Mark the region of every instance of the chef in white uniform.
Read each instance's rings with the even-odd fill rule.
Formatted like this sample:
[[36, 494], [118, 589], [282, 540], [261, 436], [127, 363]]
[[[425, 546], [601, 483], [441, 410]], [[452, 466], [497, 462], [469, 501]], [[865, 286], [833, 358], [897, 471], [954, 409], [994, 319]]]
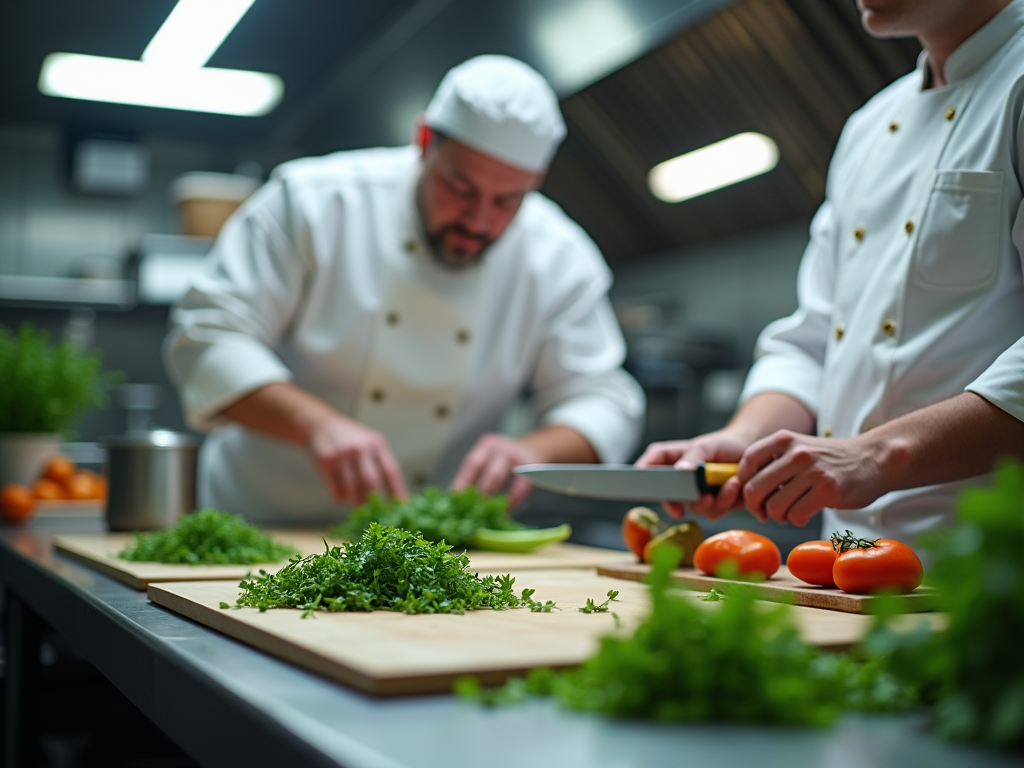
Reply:
[[740, 461], [740, 474], [691, 508], [713, 518], [744, 505], [760, 517], [804, 525], [823, 509], [822, 534], [849, 528], [860, 536], [887, 536], [912, 542], [918, 532], [947, 522], [964, 483], [990, 472], [1002, 456], [1024, 456], [1024, 206], [1024, 0], [858, 0], [865, 28], [878, 36], [917, 35], [924, 48], [917, 69], [882, 91], [848, 120], [829, 170], [826, 199], [814, 219], [798, 279], [799, 308], [792, 316], [772, 323], [762, 333], [737, 414], [724, 430], [690, 440], [650, 445], [639, 464], [688, 467], [705, 460]]
[[[643, 392], [621, 368], [625, 346], [607, 297], [611, 274], [592, 240], [554, 204], [536, 191], [565, 130], [555, 94], [541, 76], [521, 62], [503, 56], [480, 56], [449, 71], [426, 110], [415, 146], [351, 151], [286, 163], [226, 224], [214, 248], [210, 267], [176, 308], [165, 354], [191, 425], [211, 431], [201, 451], [199, 501], [263, 522], [333, 520], [375, 491], [401, 498], [430, 484], [497, 492], [509, 483], [513, 466], [539, 461], [624, 461], [635, 444], [644, 408]], [[523, 391], [529, 394], [540, 428], [516, 440], [494, 433], [505, 410]], [[529, 486], [517, 478], [510, 487], [513, 504], [528, 494]]]

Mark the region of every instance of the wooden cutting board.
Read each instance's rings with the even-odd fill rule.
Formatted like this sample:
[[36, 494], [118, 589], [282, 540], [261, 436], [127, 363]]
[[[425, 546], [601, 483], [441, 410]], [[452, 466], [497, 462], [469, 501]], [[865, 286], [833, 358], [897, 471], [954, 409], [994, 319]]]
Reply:
[[[287, 560], [274, 564], [238, 565], [184, 565], [122, 561], [116, 557], [134, 538], [134, 533], [111, 533], [64, 535], [54, 537], [54, 548], [60, 553], [84, 563], [137, 590], [143, 591], [152, 583], [172, 581], [239, 580], [262, 569], [272, 573], [287, 564]], [[576, 568], [593, 569], [607, 563], [629, 563], [635, 559], [629, 553], [558, 542], [529, 554], [470, 551], [471, 571], [484, 572], [561, 568]], [[275, 538], [292, 545], [303, 555], [324, 551], [324, 543], [320, 534], [306, 531], [269, 531]], [[330, 544], [338, 544], [337, 540], [327, 539]]]
[[[778, 572], [765, 582], [751, 584], [759, 599], [856, 614], [871, 614], [871, 604], [880, 598], [871, 596], [850, 594], [837, 589], [828, 589], [809, 585], [793, 576], [785, 566], [781, 566]], [[690, 589], [707, 591], [714, 587], [721, 589], [740, 583], [750, 584], [709, 576], [691, 567], [678, 569], [671, 574], [673, 582]], [[639, 581], [645, 579], [651, 569], [649, 565], [632, 562], [624, 564], [606, 564], [598, 568], [599, 574], [616, 578]], [[916, 612], [931, 611], [935, 609], [933, 591], [925, 587], [919, 587], [915, 592], [898, 598], [901, 610], [905, 612]]]
[[[609, 614], [583, 614], [577, 610], [589, 597], [602, 602], [610, 589], [620, 590], [619, 599], [611, 605], [620, 622], [619, 631], [631, 631], [649, 612], [649, 588], [643, 584], [599, 576], [589, 571], [563, 569], [516, 572], [516, 588], [536, 588], [535, 600], [555, 600], [561, 610], [545, 614], [520, 609], [507, 611], [480, 610], [461, 615], [408, 615], [381, 611], [370, 613], [318, 613], [312, 618], [302, 619], [300, 610], [220, 609], [220, 602], [234, 603], [238, 594], [237, 583], [217, 581], [151, 584], [147, 593], [152, 601], [282, 659], [375, 695], [391, 695], [449, 691], [456, 677], [473, 673], [485, 684], [495, 684], [537, 666], [562, 667], [578, 665], [595, 652], [601, 636], [617, 631], [615, 616]], [[872, 623], [871, 617], [795, 607], [792, 611], [801, 635], [808, 642], [828, 649], [846, 649], [861, 639]], [[717, 603], [698, 603], [709, 610], [717, 610]]]

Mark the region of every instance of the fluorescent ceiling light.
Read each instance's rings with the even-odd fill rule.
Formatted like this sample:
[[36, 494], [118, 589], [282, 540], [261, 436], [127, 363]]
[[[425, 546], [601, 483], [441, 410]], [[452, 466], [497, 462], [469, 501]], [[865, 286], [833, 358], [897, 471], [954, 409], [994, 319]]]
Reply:
[[661, 163], [651, 169], [648, 178], [649, 187], [654, 196], [666, 202], [680, 202], [767, 172], [777, 166], [779, 155], [778, 147], [772, 138], [748, 131]]
[[39, 90], [46, 95], [96, 101], [243, 116], [260, 116], [268, 113], [281, 101], [284, 89], [281, 79], [270, 73], [212, 68], [204, 66], [255, 0], [179, 0], [144, 52], [141, 61], [68, 53], [52, 53], [44, 59], [38, 83]]
[[197, 68], [205, 65], [255, 0], [179, 0], [170, 14], [146, 48], [141, 57], [143, 62], [160, 65]]
[[626, 3], [621, 0], [578, 0], [570, 4], [551, 4], [551, 9], [541, 20], [535, 32], [538, 49], [548, 68], [548, 74], [555, 88], [562, 92], [573, 91], [622, 66], [642, 52], [643, 39]]
[[39, 89], [43, 94], [96, 101], [245, 116], [258, 116], [268, 113], [279, 101], [284, 91], [281, 79], [272, 74], [248, 71], [211, 68], [182, 69], [154, 65], [138, 61], [67, 53], [52, 53], [45, 58], [39, 79]]

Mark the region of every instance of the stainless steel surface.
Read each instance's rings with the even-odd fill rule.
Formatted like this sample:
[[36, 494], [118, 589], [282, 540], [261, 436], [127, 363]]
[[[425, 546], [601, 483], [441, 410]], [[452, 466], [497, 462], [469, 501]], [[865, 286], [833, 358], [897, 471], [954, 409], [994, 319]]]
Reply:
[[565, 464], [534, 464], [517, 467], [514, 471], [538, 487], [564, 494], [594, 498], [645, 501], [660, 501], [664, 500], [691, 501], [698, 499], [701, 495], [697, 485], [696, 472], [668, 467], [637, 468], [631, 465]]
[[102, 438], [101, 442], [107, 450], [107, 473], [109, 485], [106, 515], [109, 528], [114, 531], [159, 529], [173, 526], [179, 516], [194, 511], [196, 503], [196, 475], [199, 440], [191, 435], [163, 430], [144, 431]]
[[564, 711], [545, 701], [531, 701], [520, 706], [485, 708], [445, 695], [376, 700], [278, 660], [150, 603], [145, 595], [51, 552], [50, 534], [98, 530], [100, 522], [69, 518], [33, 521], [29, 529], [0, 530], [0, 578], [179, 745], [203, 765], [257, 768], [282, 766], [369, 768], [545, 768], [637, 768], [656, 765], [713, 765], [717, 768], [738, 768], [753, 765], [811, 768], [870, 765], [874, 768], [1010, 768], [1021, 760], [940, 741], [927, 732], [924, 717], [846, 716], [830, 729], [644, 723]]

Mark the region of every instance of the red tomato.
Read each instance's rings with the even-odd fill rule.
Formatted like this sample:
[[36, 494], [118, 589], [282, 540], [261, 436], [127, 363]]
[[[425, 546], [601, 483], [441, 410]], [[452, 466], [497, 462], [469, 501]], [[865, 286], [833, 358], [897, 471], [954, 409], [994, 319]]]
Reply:
[[807, 583], [824, 587], [833, 588], [837, 587], [833, 578], [833, 567], [838, 556], [830, 541], [821, 540], [805, 542], [793, 548], [787, 559], [787, 566], [790, 572], [797, 578]]
[[639, 561], [643, 563], [644, 551], [646, 546], [656, 533], [659, 525], [659, 517], [654, 511], [646, 507], [636, 507], [629, 510], [623, 520], [623, 537], [626, 545], [637, 557]]
[[740, 575], [751, 575], [758, 574], [766, 578], [773, 575], [781, 565], [781, 554], [777, 546], [765, 536], [746, 530], [730, 530], [712, 536], [703, 541], [696, 549], [694, 557], [694, 565], [706, 574], [715, 575], [724, 561], [734, 561]]
[[862, 546], [839, 553], [833, 568], [834, 581], [842, 591], [857, 594], [867, 594], [888, 591], [908, 594], [921, 584], [923, 577], [923, 565], [911, 548], [896, 540], [881, 538], [874, 542], [873, 546]]

